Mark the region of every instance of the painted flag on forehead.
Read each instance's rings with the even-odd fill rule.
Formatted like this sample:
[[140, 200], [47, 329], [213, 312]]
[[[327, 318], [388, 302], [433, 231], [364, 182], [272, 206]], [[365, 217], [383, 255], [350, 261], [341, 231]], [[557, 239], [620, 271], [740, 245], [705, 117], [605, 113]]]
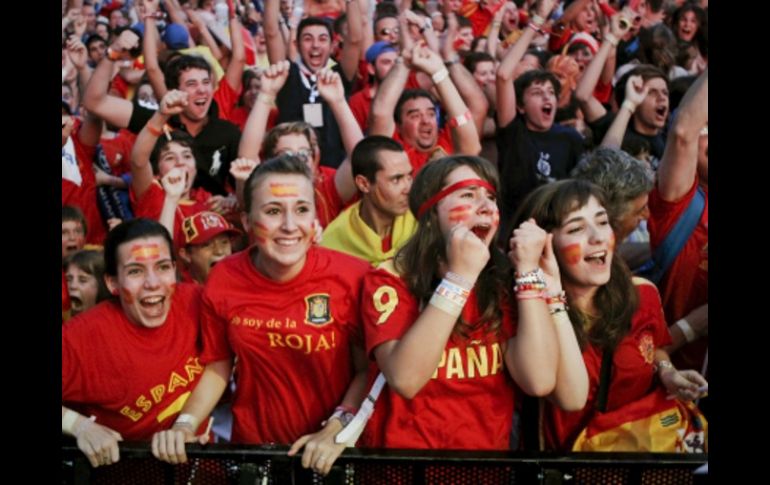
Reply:
[[654, 391], [642, 398], [617, 409], [604, 413], [597, 411], [575, 441], [572, 451], [587, 452], [655, 452], [690, 453], [706, 453], [708, 449], [708, 422], [693, 402], [685, 402], [667, 398], [666, 391], [660, 386]]

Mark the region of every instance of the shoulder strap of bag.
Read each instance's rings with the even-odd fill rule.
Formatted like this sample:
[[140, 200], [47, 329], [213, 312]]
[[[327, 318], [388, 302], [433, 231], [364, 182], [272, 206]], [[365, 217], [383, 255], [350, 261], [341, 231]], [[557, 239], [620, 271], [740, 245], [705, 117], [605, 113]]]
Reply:
[[681, 216], [674, 227], [669, 233], [653, 255], [653, 266], [647, 278], [657, 285], [681, 251], [687, 241], [697, 226], [703, 212], [705, 205], [705, 194], [699, 185], [685, 212]]
[[610, 381], [612, 370], [612, 362], [614, 351], [606, 348], [603, 353], [600, 375], [600, 380], [595, 407], [597, 411], [604, 413], [606, 411]]

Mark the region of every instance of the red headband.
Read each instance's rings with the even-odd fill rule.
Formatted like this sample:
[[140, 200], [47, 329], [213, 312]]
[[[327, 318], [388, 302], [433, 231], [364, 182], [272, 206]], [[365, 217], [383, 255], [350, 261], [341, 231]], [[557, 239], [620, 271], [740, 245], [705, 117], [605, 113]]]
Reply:
[[420, 206], [418, 210], [417, 217], [419, 219], [430, 209], [445, 197], [455, 191], [468, 186], [478, 186], [486, 188], [491, 193], [496, 195], [496, 189], [488, 182], [481, 179], [467, 179], [458, 182], [447, 187], [429, 199]]

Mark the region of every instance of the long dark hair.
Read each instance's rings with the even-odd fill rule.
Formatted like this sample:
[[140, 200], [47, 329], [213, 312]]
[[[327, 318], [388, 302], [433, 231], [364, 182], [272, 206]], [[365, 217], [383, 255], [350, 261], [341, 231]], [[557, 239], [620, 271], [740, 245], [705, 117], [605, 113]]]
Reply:
[[[631, 320], [638, 306], [638, 295], [631, 278], [631, 274], [628, 268], [616, 253], [612, 258], [610, 280], [598, 289], [594, 297], [594, 306], [600, 312], [593, 316], [570, 305], [569, 313], [581, 350], [589, 343], [608, 350], [614, 349], [617, 344], [630, 330]], [[521, 204], [514, 217], [514, 229], [529, 218], [534, 218], [538, 225], [549, 233], [562, 225], [566, 216], [588, 203], [590, 197], [594, 197], [606, 208], [605, 195], [600, 187], [585, 180], [567, 179], [542, 186], [530, 193]]]
[[[434, 206], [418, 219], [419, 224], [415, 233], [410, 239], [397, 253], [394, 260], [396, 269], [402, 276], [411, 292], [423, 305], [427, 304], [435, 289], [440, 262], [447, 262], [446, 243], [439, 227], [439, 219]], [[496, 169], [491, 163], [481, 157], [458, 155], [437, 159], [425, 165], [414, 180], [409, 196], [409, 206], [413, 214], [417, 214], [421, 205], [444, 188], [446, 178], [452, 171], [461, 166], [468, 166], [482, 179], [490, 183], [499, 191], [499, 181]], [[510, 298], [510, 267], [505, 257], [493, 243], [490, 247], [491, 258], [479, 276], [475, 286], [479, 313], [481, 313], [481, 324], [489, 333], [498, 331], [502, 320], [501, 297]], [[454, 333], [466, 337], [474, 328], [460, 317], [455, 326]]]

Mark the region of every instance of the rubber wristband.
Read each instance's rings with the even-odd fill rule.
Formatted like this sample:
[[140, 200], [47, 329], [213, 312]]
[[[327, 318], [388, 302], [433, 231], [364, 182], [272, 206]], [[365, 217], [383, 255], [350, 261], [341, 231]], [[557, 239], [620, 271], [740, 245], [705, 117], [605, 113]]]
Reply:
[[431, 78], [432, 78], [434, 84], [438, 84], [448, 78], [449, 74], [448, 70], [444, 66], [442, 69], [432, 74]]
[[689, 323], [686, 319], [683, 318], [677, 321], [673, 324], [678, 327], [683, 333], [685, 338], [688, 343], [693, 341], [697, 339], [697, 334]]

